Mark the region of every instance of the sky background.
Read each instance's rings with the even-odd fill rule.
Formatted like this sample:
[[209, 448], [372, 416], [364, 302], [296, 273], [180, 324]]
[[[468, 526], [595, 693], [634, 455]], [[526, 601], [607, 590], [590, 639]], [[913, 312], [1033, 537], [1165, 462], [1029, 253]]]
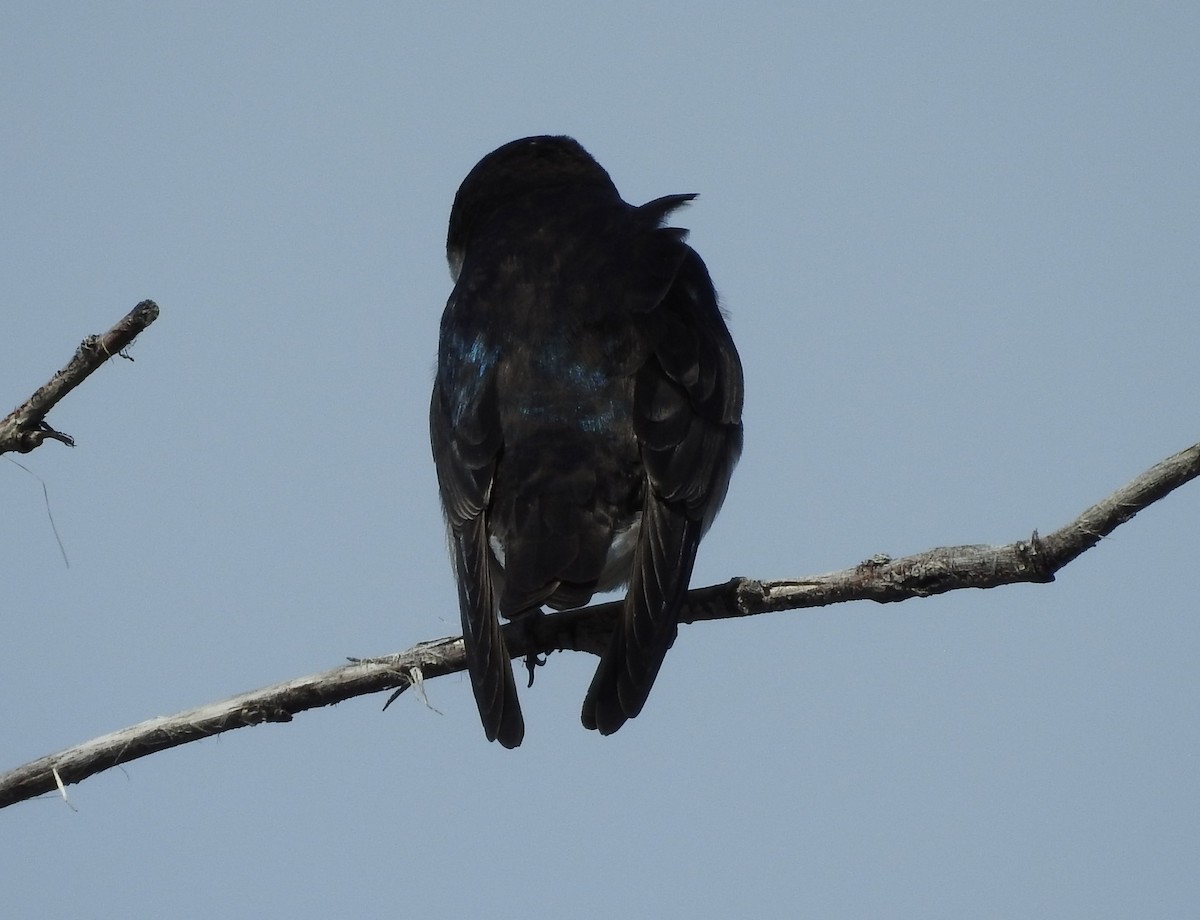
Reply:
[[[450, 286], [442, 246], [454, 191], [477, 159], [505, 141], [540, 132], [577, 136], [635, 204], [669, 193], [701, 193], [677, 218], [712, 271], [746, 368], [746, 447], [722, 514], [702, 547], [693, 583], [797, 577], [949, 544], [1007, 542], [1055, 528], [1159, 460], [1199, 439], [1200, 8], [1193, 4], [604, 3], [600, 4], [7, 4], [0, 14], [0, 398], [14, 406], [144, 297], [163, 311], [125, 360], [107, 364], [49, 416], [78, 446], [50, 443], [19, 460], [44, 481], [71, 567], [61, 560], [37, 478], [0, 461], [0, 551], [6, 563], [0, 668], [0, 770], [143, 720], [459, 631], [425, 422], [439, 320]], [[864, 603], [684, 627], [642, 716], [608, 739], [582, 729], [577, 714], [596, 659], [555, 654], [523, 697], [527, 741], [512, 753], [485, 742], [465, 677], [429, 682], [430, 711], [409, 693], [383, 714], [379, 695], [151, 756], [69, 788], [74, 812], [53, 795], [0, 811], [0, 914], [13, 918], [468, 917], [1178, 918], [1200, 911], [1200, 629], [1194, 597], [1200, 489], [1193, 483], [1130, 522], [1047, 585], [972, 591], [886, 607]]]

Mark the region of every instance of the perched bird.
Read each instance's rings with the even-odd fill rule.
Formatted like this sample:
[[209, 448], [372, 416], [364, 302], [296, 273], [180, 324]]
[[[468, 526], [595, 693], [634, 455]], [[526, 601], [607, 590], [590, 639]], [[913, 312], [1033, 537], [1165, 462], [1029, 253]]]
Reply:
[[583, 703], [582, 724], [608, 735], [640, 713], [677, 630], [679, 607], [689, 584], [698, 545], [722, 503], [742, 442], [743, 379], [740, 360], [720, 312], [706, 266], [685, 241], [686, 231], [663, 226], [668, 215], [696, 195], [670, 195], [637, 207], [623, 201], [606, 171], [571, 137], [539, 136], [512, 141], [487, 155], [470, 171], [457, 192], [450, 215], [446, 252], [455, 284], [441, 321], [438, 361], [431, 405], [431, 438], [457, 582], [469, 675], [486, 736], [511, 749], [522, 743], [524, 727], [508, 650], [498, 621], [536, 614], [543, 605], [559, 610], [585, 605], [595, 593], [629, 584], [622, 613]]

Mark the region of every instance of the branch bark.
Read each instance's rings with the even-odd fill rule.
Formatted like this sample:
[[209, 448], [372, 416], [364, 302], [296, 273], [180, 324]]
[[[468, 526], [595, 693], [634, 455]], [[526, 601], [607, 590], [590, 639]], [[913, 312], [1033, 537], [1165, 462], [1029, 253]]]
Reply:
[[145, 300], [105, 333], [88, 337], [81, 343], [71, 360], [44, 385], [0, 422], [0, 454], [11, 451], [27, 453], [40, 446], [48, 437], [74, 447], [74, 441], [70, 436], [55, 430], [44, 419], [56, 404], [110, 358], [122, 352], [159, 314], [159, 308], [153, 301]]
[[[680, 618], [685, 624], [861, 600], [896, 602], [966, 588], [991, 588], [1009, 584], [1052, 582], [1056, 572], [1145, 508], [1200, 474], [1200, 443], [1167, 458], [1048, 536], [1033, 535], [1009, 544], [941, 547], [898, 559], [880, 555], [840, 571], [793, 580], [765, 581], [742, 578], [690, 591]], [[0, 808], [42, 794], [152, 753], [234, 729], [269, 722], [288, 722], [296, 713], [379, 691], [420, 688], [424, 680], [465, 670], [465, 659], [461, 636], [420, 643], [395, 655], [363, 660], [212, 703], [172, 716], [155, 718], [37, 760], [0, 775]], [[565, 649], [600, 654], [606, 644], [621, 603], [613, 602], [505, 625], [506, 636], [513, 658]]]

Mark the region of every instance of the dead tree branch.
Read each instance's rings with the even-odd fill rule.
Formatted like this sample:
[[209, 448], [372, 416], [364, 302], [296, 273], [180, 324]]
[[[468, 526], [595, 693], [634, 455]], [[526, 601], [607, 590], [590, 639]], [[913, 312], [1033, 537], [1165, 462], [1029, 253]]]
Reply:
[[[1058, 571], [1134, 515], [1200, 474], [1200, 443], [1167, 458], [1057, 530], [1004, 545], [972, 545], [937, 548], [898, 559], [878, 555], [846, 570], [796, 580], [764, 581], [740, 578], [689, 592], [681, 619], [687, 623], [822, 606], [854, 600], [894, 602], [966, 588], [991, 588], [1014, 583], [1049, 583]], [[58, 783], [73, 784], [104, 770], [168, 748], [246, 726], [291, 720], [295, 713], [370, 693], [419, 687], [423, 681], [466, 669], [461, 636], [421, 643], [395, 655], [353, 662], [324, 672], [281, 683], [172, 716], [155, 718], [23, 765], [0, 776], [0, 808], [57, 789]], [[505, 626], [513, 658], [559, 650], [599, 652], [605, 647], [620, 604], [608, 603]]]
[[70, 436], [55, 430], [44, 419], [56, 404], [110, 358], [122, 352], [159, 314], [159, 308], [153, 301], [145, 300], [105, 333], [88, 337], [80, 345], [71, 360], [44, 385], [0, 422], [0, 454], [11, 451], [27, 453], [38, 447], [48, 438], [73, 446], [74, 442]]

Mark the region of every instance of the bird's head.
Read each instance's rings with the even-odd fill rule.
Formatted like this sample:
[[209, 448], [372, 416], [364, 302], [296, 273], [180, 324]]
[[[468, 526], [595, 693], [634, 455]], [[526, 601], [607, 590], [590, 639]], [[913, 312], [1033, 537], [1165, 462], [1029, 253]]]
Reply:
[[538, 192], [564, 188], [572, 189], [593, 187], [616, 196], [617, 191], [608, 174], [578, 142], [567, 136], [542, 135], [523, 138], [507, 143], [483, 157], [464, 179], [457, 192], [451, 212], [447, 240], [447, 254], [452, 277], [456, 280], [475, 228], [497, 212]]

